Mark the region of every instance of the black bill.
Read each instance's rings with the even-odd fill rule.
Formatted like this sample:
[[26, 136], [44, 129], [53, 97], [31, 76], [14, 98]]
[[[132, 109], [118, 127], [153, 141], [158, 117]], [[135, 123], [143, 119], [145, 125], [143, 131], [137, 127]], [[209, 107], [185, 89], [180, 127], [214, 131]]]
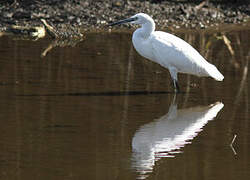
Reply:
[[107, 25], [110, 26], [114, 26], [115, 25], [122, 24], [130, 22], [137, 20], [137, 17], [132, 17], [134, 18], [129, 18], [122, 20], [120, 20], [120, 21], [109, 24]]

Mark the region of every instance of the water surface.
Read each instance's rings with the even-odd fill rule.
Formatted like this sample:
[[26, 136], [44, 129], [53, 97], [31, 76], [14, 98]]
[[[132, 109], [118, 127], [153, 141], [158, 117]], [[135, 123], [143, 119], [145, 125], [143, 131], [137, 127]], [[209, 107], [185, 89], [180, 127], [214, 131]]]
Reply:
[[[179, 74], [179, 83], [183, 92], [175, 97], [173, 93], [169, 72], [160, 66], [140, 57], [133, 48], [131, 42], [131, 33], [88, 33], [85, 39], [74, 46], [59, 47], [51, 44], [51, 40], [47, 38], [36, 41], [18, 40], [6, 36], [0, 37], [0, 118], [1, 122], [0, 131], [0, 179], [7, 179], [109, 179], [229, 179], [248, 179], [250, 175], [250, 157], [249, 88], [250, 90], [248, 70], [250, 41], [249, 43], [250, 29], [241, 29], [237, 28], [219, 32], [181, 32], [177, 34], [198, 49], [204, 57], [217, 66], [225, 77], [224, 82], [217, 82], [210, 78], [202, 78]], [[231, 147], [232, 139], [236, 134], [236, 138]]]

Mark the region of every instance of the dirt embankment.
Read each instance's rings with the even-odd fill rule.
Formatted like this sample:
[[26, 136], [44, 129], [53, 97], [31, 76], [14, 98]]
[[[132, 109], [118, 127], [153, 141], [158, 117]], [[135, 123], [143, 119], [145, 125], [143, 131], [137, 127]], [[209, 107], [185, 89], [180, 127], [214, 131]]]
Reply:
[[[3, 1], [0, 1], [0, 29], [10, 25], [41, 25], [40, 19], [44, 19], [48, 22], [56, 26], [59, 26], [63, 24], [69, 24], [72, 26], [79, 26], [85, 29], [91, 29], [95, 28], [102, 29], [110, 22], [129, 17], [139, 12], [143, 12], [148, 14], [153, 17], [158, 27], [163, 28], [169, 26], [176, 28], [182, 27], [191, 28], [205, 28], [209, 26], [215, 26], [224, 23], [236, 24], [249, 21], [250, 17], [250, 4], [227, 4], [203, 3], [199, 2], [195, 3], [191, 3], [184, 0], [182, 2], [178, 1], [167, 1], [161, 0], [157, 1], [129, 0], [39, 0], [41, 1], [33, 0], [28, 1], [24, 0], [7, 0]], [[128, 24], [124, 26], [130, 27]]]

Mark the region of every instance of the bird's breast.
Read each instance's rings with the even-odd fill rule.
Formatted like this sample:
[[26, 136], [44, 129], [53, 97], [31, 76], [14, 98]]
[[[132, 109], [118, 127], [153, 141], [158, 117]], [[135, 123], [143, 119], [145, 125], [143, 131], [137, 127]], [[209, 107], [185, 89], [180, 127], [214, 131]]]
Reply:
[[132, 39], [133, 45], [137, 52], [142, 56], [148, 59], [153, 60], [154, 60], [154, 55], [152, 51], [152, 46], [150, 42], [150, 38], [146, 38], [142, 37], [138, 34], [135, 32]]

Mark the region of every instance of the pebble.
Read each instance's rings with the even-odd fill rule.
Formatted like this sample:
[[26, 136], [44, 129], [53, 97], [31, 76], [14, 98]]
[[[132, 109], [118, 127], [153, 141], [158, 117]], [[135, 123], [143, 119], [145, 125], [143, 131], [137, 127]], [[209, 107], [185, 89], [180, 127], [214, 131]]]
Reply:
[[[205, 28], [214, 25], [224, 23], [239, 23], [248, 21], [250, 18], [250, 12], [249, 14], [250, 4], [244, 4], [240, 5], [232, 4], [217, 4], [209, 3], [209, 5], [197, 10], [195, 8], [198, 4], [187, 2], [188, 3], [183, 3], [176, 1], [150, 1], [132, 0], [128, 1], [118, 0], [109, 0], [97, 1], [87, 0], [83, 1], [79, 0], [65, 0], [59, 3], [53, 3], [50, 1], [42, 1], [42, 3], [33, 3], [26, 1], [19, 1], [13, 8], [11, 5], [13, 0], [6, 0], [5, 3], [1, 3], [0, 18], [0, 27], [6, 26], [14, 22], [25, 25], [30, 24], [36, 25], [41, 24], [39, 18], [43, 18], [55, 23], [63, 23], [80, 25], [84, 28], [88, 29], [90, 27], [98, 28], [100, 29], [105, 28], [105, 24], [129, 17], [139, 12], [147, 13], [153, 17], [158, 27], [159, 28], [171, 26], [177, 28], [185, 27], [190, 28]], [[126, 25], [121, 27], [132, 28], [133, 26]]]

